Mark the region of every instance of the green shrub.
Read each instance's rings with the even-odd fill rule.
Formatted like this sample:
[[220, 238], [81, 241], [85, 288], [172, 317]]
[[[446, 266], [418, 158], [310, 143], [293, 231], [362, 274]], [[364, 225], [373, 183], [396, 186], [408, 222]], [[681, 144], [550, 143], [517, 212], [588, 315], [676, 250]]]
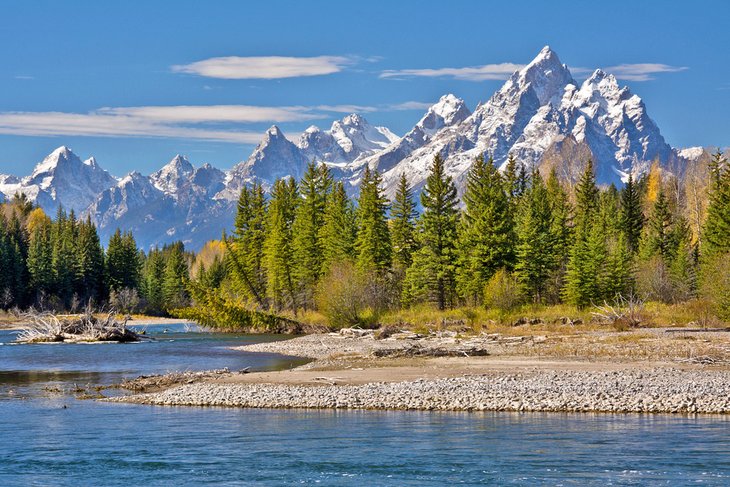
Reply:
[[514, 309], [524, 302], [524, 298], [520, 284], [514, 276], [505, 269], [500, 269], [491, 277], [485, 286], [484, 293], [484, 303], [487, 308], [494, 308], [504, 311], [508, 311]]

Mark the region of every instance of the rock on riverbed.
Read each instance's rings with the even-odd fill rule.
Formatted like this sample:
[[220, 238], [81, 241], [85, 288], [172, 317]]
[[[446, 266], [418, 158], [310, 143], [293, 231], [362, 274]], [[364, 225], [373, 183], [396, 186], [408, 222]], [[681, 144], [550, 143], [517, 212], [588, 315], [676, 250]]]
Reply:
[[361, 385], [292, 385], [259, 383], [249, 384], [198, 383], [179, 386], [157, 393], [115, 398], [109, 400], [159, 405], [214, 406], [235, 407], [378, 409], [409, 410], [506, 411], [684, 413], [730, 413], [730, 373], [722, 370], [686, 370], [671, 368], [657, 368], [638, 371], [625, 370], [608, 372], [539, 370], [518, 373], [498, 372], [483, 375], [389, 383], [378, 382]]

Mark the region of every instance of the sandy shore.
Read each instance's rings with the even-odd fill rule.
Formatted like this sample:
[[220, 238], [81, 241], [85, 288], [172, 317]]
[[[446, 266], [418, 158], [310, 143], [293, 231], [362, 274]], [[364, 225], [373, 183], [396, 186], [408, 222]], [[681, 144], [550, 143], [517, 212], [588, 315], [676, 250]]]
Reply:
[[[730, 338], [727, 333], [709, 334], [698, 339], [662, 330], [641, 333], [639, 340], [614, 340], [610, 333], [575, 339], [599, 343], [604, 354], [609, 343], [615, 344], [614, 355], [565, 357], [558, 353], [567, 349], [563, 340], [555, 341], [555, 337], [482, 335], [477, 337], [461, 337], [451, 334], [422, 337], [407, 333], [381, 340], [357, 331], [335, 334], [310, 335], [284, 341], [254, 344], [240, 348], [247, 351], [271, 352], [310, 357], [315, 361], [290, 371], [251, 373], [228, 373], [172, 385], [160, 391], [117, 398], [111, 400], [144, 404], [165, 405], [285, 408], [391, 409], [399, 410], [536, 411], [674, 413], [730, 413]], [[625, 344], [640, 358], [631, 359]], [[656, 358], [646, 354], [645, 348], [651, 349]]]

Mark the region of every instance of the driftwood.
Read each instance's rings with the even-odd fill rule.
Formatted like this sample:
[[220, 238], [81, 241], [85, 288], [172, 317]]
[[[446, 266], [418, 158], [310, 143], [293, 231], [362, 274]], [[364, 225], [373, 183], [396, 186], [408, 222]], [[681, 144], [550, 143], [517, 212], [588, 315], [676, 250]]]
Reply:
[[141, 341], [142, 337], [137, 333], [126, 327], [127, 320], [117, 321], [113, 311], [100, 318], [96, 316], [91, 308], [87, 308], [82, 315], [74, 317], [61, 319], [57, 315], [47, 312], [39, 312], [32, 309], [21, 315], [24, 320], [28, 322], [27, 327], [18, 334], [15, 342], [24, 343], [65, 342], [116, 342], [120, 343]]

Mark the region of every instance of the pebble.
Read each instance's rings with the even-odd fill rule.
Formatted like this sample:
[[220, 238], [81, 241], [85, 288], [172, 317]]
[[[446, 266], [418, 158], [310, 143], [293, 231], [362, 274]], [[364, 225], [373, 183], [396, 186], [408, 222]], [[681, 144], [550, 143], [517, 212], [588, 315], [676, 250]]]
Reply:
[[108, 400], [157, 405], [214, 406], [256, 408], [312, 408], [405, 410], [500, 411], [679, 413], [730, 413], [730, 372], [719, 370], [686, 370], [666, 367], [641, 371], [560, 371], [538, 370], [528, 373], [502, 373], [498, 375], [415, 380], [395, 383], [372, 383], [360, 385], [310, 385], [194, 383], [174, 387], [161, 392], [113, 398]]

